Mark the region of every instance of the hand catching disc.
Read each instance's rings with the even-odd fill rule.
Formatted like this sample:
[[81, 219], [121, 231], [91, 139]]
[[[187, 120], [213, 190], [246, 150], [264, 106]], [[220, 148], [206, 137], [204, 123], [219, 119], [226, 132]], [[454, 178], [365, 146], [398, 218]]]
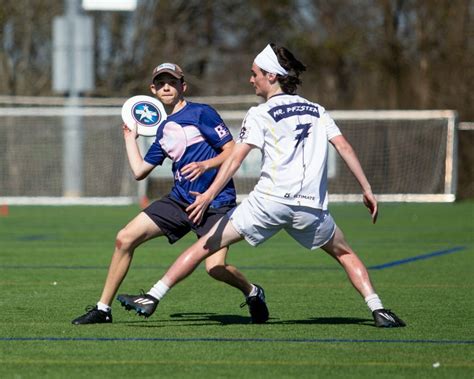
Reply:
[[131, 131], [137, 124], [137, 132], [139, 135], [152, 137], [156, 135], [157, 129], [160, 123], [168, 117], [161, 102], [155, 98], [143, 95], [139, 95], [130, 98], [123, 104], [121, 113], [123, 121]]

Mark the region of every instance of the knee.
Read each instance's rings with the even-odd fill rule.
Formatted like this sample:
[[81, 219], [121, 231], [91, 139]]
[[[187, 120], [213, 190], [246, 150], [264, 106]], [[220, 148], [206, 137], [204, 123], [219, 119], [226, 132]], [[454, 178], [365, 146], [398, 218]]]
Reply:
[[206, 270], [207, 274], [215, 279], [220, 277], [222, 273], [226, 270], [225, 264], [218, 263], [212, 262], [207, 262], [206, 260]]
[[338, 258], [342, 258], [350, 256], [356, 253], [350, 248], [350, 247], [342, 245], [340, 245], [334, 247], [334, 255]]
[[118, 232], [116, 237], [115, 246], [116, 251], [126, 252], [130, 252], [133, 250], [135, 241], [133, 237], [129, 234], [125, 228]]
[[343, 267], [347, 269], [351, 269], [355, 273], [362, 274], [366, 272], [365, 267], [360, 259], [354, 251], [350, 248], [341, 248], [335, 256], [337, 260]]
[[344, 266], [349, 263], [353, 261], [356, 256], [355, 252], [346, 244], [344, 243], [333, 243], [329, 248], [325, 249], [326, 252], [339, 262], [339, 264], [343, 265]]
[[341, 248], [337, 249], [336, 248], [335, 257], [339, 262], [341, 264], [344, 266], [347, 265], [352, 265], [354, 261], [354, 260], [358, 259], [356, 254], [351, 248], [347, 247], [339, 247]]
[[339, 239], [335, 239], [330, 242], [331, 243], [323, 247], [324, 250], [335, 258], [337, 258], [353, 253], [352, 249], [349, 246], [344, 240]]

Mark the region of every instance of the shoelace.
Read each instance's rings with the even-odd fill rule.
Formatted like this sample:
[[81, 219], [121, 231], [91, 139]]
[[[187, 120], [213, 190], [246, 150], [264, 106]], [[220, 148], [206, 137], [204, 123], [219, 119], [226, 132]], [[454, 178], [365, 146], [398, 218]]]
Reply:
[[257, 295], [253, 296], [250, 296], [246, 297], [246, 298], [245, 302], [244, 302], [240, 304], [240, 308], [242, 308], [248, 305], [249, 305], [249, 303], [252, 298], [255, 298], [259, 296]]
[[89, 313], [95, 309], [97, 307], [94, 305], [89, 305], [87, 306], [86, 306], [85, 310], [88, 314]]

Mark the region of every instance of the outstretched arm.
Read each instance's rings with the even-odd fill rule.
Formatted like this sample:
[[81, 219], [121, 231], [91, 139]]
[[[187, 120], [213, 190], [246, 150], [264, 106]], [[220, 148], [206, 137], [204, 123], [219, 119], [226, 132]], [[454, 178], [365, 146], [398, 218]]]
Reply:
[[193, 162], [186, 165], [180, 170], [186, 179], [190, 180], [191, 182], [195, 180], [205, 172], [211, 169], [219, 167], [229, 156], [231, 154], [233, 146], [236, 144], [233, 140], [228, 142], [222, 146], [221, 151], [217, 156], [211, 159], [199, 162]]
[[238, 143], [240, 144], [235, 144], [230, 154], [221, 166], [217, 175], [212, 184], [204, 194], [193, 192], [191, 194], [196, 196], [196, 201], [185, 210], [189, 213], [189, 218], [195, 223], [200, 223], [204, 213], [212, 201], [220, 192], [238, 169], [245, 158], [253, 147], [254, 146], [244, 143]]
[[136, 180], [141, 180], [147, 177], [150, 172], [152, 171], [155, 166], [150, 164], [143, 160], [136, 139], [137, 141], [138, 136], [136, 127], [132, 132], [125, 124], [122, 126], [123, 130], [123, 134], [125, 142], [126, 150], [130, 166]]
[[330, 140], [330, 142], [335, 148], [359, 183], [362, 189], [364, 205], [368, 208], [374, 224], [377, 221], [378, 211], [377, 201], [374, 196], [370, 185], [363, 170], [359, 160], [353, 148], [343, 135], [338, 135]]

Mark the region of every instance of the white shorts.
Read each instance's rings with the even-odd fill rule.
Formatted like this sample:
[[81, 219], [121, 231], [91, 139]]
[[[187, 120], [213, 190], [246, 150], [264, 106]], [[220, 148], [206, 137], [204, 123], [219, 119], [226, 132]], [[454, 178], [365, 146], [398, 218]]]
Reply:
[[306, 248], [313, 250], [322, 246], [328, 242], [333, 236], [336, 229], [336, 225], [332, 217], [328, 211], [302, 206], [284, 204], [263, 198], [263, 196], [251, 192], [249, 196], [243, 200], [241, 204], [228, 213], [229, 218], [238, 233], [242, 235], [249, 244], [256, 246], [268, 239], [282, 229], [283, 229], [299, 243]]

